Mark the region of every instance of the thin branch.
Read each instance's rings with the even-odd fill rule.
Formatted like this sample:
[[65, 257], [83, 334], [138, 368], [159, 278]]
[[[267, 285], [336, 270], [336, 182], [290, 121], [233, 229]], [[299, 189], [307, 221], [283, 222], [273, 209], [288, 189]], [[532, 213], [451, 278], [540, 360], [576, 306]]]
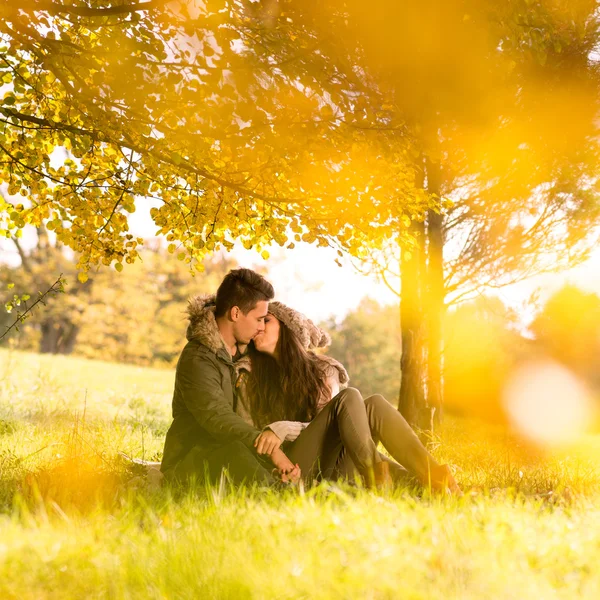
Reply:
[[132, 150], [130, 155], [128, 168], [125, 182], [120, 195], [113, 207], [111, 212], [109, 216], [97, 234], [99, 240], [100, 236], [105, 230], [111, 221], [117, 209], [121, 203], [125, 193], [129, 189], [125, 186], [130, 182], [131, 174], [131, 169], [134, 151]]
[[24, 313], [17, 312], [17, 316], [14, 322], [6, 328], [5, 332], [0, 337], [0, 341], [14, 328], [23, 323], [34, 308], [40, 303], [45, 304], [45, 298], [50, 295], [64, 292], [64, 286], [63, 274], [61, 273], [55, 283], [47, 290], [43, 293], [39, 293], [38, 297], [31, 306], [28, 306]]
[[385, 274], [385, 269], [379, 272], [379, 275], [384, 283], [388, 288], [391, 291], [398, 297], [400, 298], [401, 296], [401, 291], [400, 291], [391, 285], [388, 281]]

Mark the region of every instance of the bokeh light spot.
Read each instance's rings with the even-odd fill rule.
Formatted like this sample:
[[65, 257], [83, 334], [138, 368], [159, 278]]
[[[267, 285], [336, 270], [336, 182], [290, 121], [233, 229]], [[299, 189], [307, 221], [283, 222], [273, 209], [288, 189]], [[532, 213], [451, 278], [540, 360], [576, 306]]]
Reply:
[[522, 433], [535, 442], [548, 445], [560, 445], [571, 442], [584, 433], [593, 420], [594, 412], [594, 405], [587, 390], [574, 374], [560, 364], [550, 361], [544, 361], [529, 364], [518, 369], [509, 380], [504, 390], [503, 401], [508, 415], [513, 425]]

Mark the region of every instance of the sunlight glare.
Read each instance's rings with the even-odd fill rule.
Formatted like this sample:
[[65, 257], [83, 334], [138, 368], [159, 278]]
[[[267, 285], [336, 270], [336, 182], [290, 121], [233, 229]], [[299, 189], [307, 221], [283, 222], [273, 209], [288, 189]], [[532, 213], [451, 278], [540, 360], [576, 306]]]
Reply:
[[503, 399], [509, 417], [514, 426], [533, 441], [548, 445], [559, 445], [570, 442], [585, 432], [593, 419], [594, 406], [587, 390], [572, 372], [556, 362], [544, 361], [529, 364], [516, 371], [504, 388]]

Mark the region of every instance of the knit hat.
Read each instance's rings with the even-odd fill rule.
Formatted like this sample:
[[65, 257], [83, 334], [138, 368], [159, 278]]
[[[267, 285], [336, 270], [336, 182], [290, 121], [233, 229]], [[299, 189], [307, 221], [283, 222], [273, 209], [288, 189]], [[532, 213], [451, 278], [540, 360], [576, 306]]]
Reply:
[[319, 327], [311, 320], [301, 313], [293, 309], [278, 301], [269, 302], [269, 312], [279, 320], [285, 324], [300, 341], [304, 348], [308, 349], [321, 348], [325, 347], [331, 344], [331, 338], [328, 333]]

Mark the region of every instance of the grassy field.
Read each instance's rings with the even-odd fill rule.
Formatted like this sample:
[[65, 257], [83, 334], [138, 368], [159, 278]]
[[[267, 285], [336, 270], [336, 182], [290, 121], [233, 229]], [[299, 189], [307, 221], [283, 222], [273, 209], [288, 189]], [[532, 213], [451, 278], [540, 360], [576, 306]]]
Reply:
[[0, 350], [0, 598], [506, 598], [600, 598], [600, 437], [584, 436], [576, 445], [551, 452], [533, 448], [498, 428], [448, 418], [431, 449], [439, 459], [453, 464], [462, 487], [470, 491], [461, 499], [420, 496], [410, 489], [382, 495], [346, 486], [322, 484], [309, 490], [276, 492], [249, 488], [233, 490], [226, 485], [189, 491], [163, 489], [153, 492], [131, 482], [132, 472], [117, 454], [121, 451], [140, 458], [159, 458], [168, 422], [174, 373], [64, 357], [45, 356]]

